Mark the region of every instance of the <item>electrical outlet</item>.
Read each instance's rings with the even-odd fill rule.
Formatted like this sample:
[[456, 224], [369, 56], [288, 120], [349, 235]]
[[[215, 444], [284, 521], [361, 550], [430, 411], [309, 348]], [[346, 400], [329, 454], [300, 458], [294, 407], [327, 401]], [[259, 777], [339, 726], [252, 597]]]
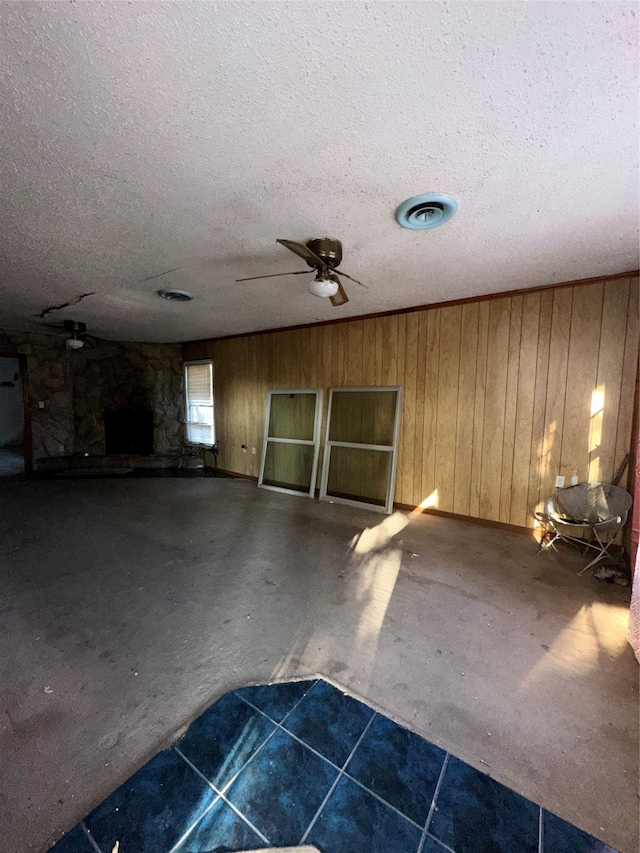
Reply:
[[43, 401], [39, 401], [38, 404], [38, 408], [40, 409], [44, 409], [45, 407], [45, 402]]
[[564, 487], [565, 481], [565, 477], [561, 475], [557, 475], [555, 479], [555, 487], [560, 488]]
[[252, 455], [256, 455], [256, 448], [257, 447], [253, 446], [251, 448]]
[[64, 452], [64, 445], [59, 445], [59, 452]]

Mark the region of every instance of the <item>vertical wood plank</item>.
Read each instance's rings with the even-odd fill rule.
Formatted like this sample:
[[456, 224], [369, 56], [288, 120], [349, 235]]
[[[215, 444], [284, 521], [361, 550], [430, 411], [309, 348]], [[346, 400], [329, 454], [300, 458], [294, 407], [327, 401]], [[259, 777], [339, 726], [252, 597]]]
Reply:
[[383, 336], [383, 328], [381, 318], [374, 318], [375, 334], [375, 348], [374, 363], [375, 369], [374, 384], [378, 386], [383, 384], [384, 357], [385, 349], [385, 342]]
[[363, 346], [363, 358], [362, 373], [364, 386], [372, 386], [376, 384], [376, 370], [375, 363], [376, 341], [376, 320], [372, 318], [364, 321]]
[[462, 306], [454, 306], [440, 310], [440, 336], [436, 416], [435, 460], [435, 483], [438, 490], [438, 508], [444, 511], [453, 511], [454, 497], [456, 435], [456, 419], [458, 404], [461, 325], [462, 321]]
[[338, 384], [342, 387], [350, 385], [348, 350], [348, 337], [349, 335], [348, 324], [339, 324], [334, 327], [338, 334], [337, 350], [338, 354]]
[[267, 387], [270, 389], [274, 387], [276, 368], [276, 360], [275, 349], [276, 335], [271, 334], [263, 336], [266, 342], [265, 350], [267, 361]]
[[214, 361], [214, 414], [216, 434], [216, 439], [219, 448], [218, 463], [220, 467], [225, 468], [224, 462], [226, 453], [226, 443], [224, 440], [224, 414], [226, 407], [224, 403], [224, 391], [226, 372], [224, 368], [224, 356], [225, 350], [220, 343], [214, 343], [212, 356]]
[[[630, 452], [632, 445], [632, 439], [631, 435], [633, 415], [633, 403], [637, 379], [638, 363], [639, 311], [639, 283], [637, 275], [631, 281], [629, 306], [625, 342], [625, 349], [622, 370], [621, 391], [616, 443], [614, 471], [620, 467], [626, 454]], [[623, 478], [621, 486], [627, 482]]]
[[397, 375], [395, 384], [402, 385], [404, 380], [406, 353], [406, 341], [407, 319], [407, 314], [397, 316]]
[[257, 431], [256, 458], [256, 477], [259, 476], [259, 472], [264, 438], [264, 428], [265, 412], [267, 393], [269, 386], [269, 365], [271, 336], [264, 335], [258, 338], [258, 346], [257, 355], [259, 370], [259, 386], [256, 403]]
[[237, 442], [231, 438], [236, 432], [235, 428], [239, 417], [239, 401], [235, 392], [235, 369], [232, 373], [231, 367], [233, 363], [234, 351], [233, 341], [229, 341], [225, 351], [225, 365], [227, 369], [225, 385], [225, 397], [226, 403], [223, 407], [223, 430], [225, 438], [225, 468], [228, 464], [228, 470], [241, 472], [235, 449]]
[[[438, 396], [439, 388], [440, 353], [442, 338], [441, 332], [442, 318], [442, 308], [427, 312], [426, 323], [426, 351], [421, 360], [425, 377], [424, 390], [422, 439], [421, 445], [422, 457], [422, 468], [421, 489], [415, 496], [416, 505], [429, 497], [440, 487], [436, 479], [437, 443], [437, 423], [439, 404]], [[439, 491], [435, 505], [439, 508]]]
[[514, 297], [510, 300], [511, 308], [507, 370], [502, 465], [499, 518], [501, 522], [509, 523], [511, 506], [517, 400], [522, 323], [523, 297]]
[[341, 354], [340, 348], [341, 332], [341, 328], [339, 325], [331, 326], [332, 346], [332, 369], [331, 373], [332, 377], [332, 385], [335, 387], [342, 387]]
[[301, 387], [309, 389], [316, 387], [316, 376], [321, 353], [317, 353], [317, 347], [316, 343], [318, 331], [317, 326], [307, 330], [302, 330], [301, 341], [300, 339], [301, 353], [302, 378]]
[[318, 462], [318, 469], [316, 483], [316, 488], [319, 490], [324, 463], [326, 432], [327, 416], [329, 400], [329, 389], [331, 385], [330, 369], [331, 361], [330, 342], [329, 331], [330, 327], [322, 326], [318, 328], [318, 350], [322, 352], [322, 359], [319, 365], [319, 371], [317, 377], [317, 387], [324, 389], [322, 411], [320, 441], [320, 450]]
[[362, 321], [357, 321], [344, 325], [347, 327], [348, 343], [348, 384], [358, 387], [364, 384], [363, 354], [364, 328]]
[[515, 423], [511, 494], [510, 523], [522, 526], [527, 524], [529, 515], [528, 498], [530, 471], [533, 413], [535, 394], [536, 370], [541, 300], [540, 293], [526, 294], [523, 300]]
[[483, 302], [479, 304], [478, 319], [478, 338], [473, 425], [473, 439], [471, 473], [470, 506], [470, 516], [480, 517], [480, 499], [483, 486], [482, 479], [482, 466], [483, 444], [487, 355], [489, 328], [489, 302]]
[[465, 515], [470, 515], [471, 475], [473, 436], [474, 438], [473, 420], [478, 339], [478, 323], [479, 303], [469, 303], [462, 306], [460, 346], [459, 383], [456, 419], [456, 432], [454, 491], [454, 500], [453, 511]]
[[382, 385], [397, 385], [398, 354], [398, 318], [396, 314], [378, 319], [381, 325], [383, 345], [383, 356], [381, 382]]
[[332, 363], [332, 326], [322, 326], [322, 350], [323, 354], [322, 367], [322, 385], [327, 388], [332, 385], [332, 371], [331, 367]]
[[410, 504], [416, 505], [424, 499], [423, 486], [426, 456], [424, 442], [425, 406], [426, 386], [428, 367], [425, 367], [427, 352], [427, 326], [429, 318], [433, 315], [433, 311], [419, 312], [418, 319], [418, 330], [417, 345], [415, 354], [416, 366], [416, 394], [415, 417], [415, 433], [413, 439], [414, 448], [413, 453], [414, 464], [413, 471], [413, 483]]
[[[241, 462], [239, 457], [238, 424], [241, 420], [241, 398], [238, 392], [236, 351], [235, 342], [228, 348], [226, 354], [226, 365], [229, 372], [226, 384], [226, 392], [227, 404], [224, 410], [224, 418], [227, 452], [230, 470], [242, 472]], [[233, 364], [235, 368], [233, 372], [229, 371], [229, 367]]]
[[252, 476], [258, 476], [258, 457], [257, 453], [259, 416], [258, 411], [259, 386], [258, 361], [257, 355], [258, 337], [251, 337], [247, 339], [248, 361], [247, 393], [248, 411], [248, 439], [247, 462], [247, 473]]
[[249, 347], [249, 337], [239, 339], [240, 367], [240, 387], [242, 398], [242, 409], [243, 427], [241, 440], [240, 444], [247, 445], [246, 449], [240, 448], [240, 457], [242, 464], [242, 472], [246, 474], [250, 474], [250, 384]]
[[403, 467], [398, 467], [399, 501], [406, 504], [412, 504], [414, 492], [415, 446], [416, 427], [417, 384], [418, 314], [414, 313], [407, 315], [406, 324], [405, 351], [403, 417], [401, 427], [401, 441], [403, 457]]
[[287, 331], [279, 334], [279, 349], [275, 356], [280, 358], [281, 369], [278, 373], [278, 379], [276, 387], [284, 389], [293, 388], [293, 361], [294, 357], [292, 332]]
[[551, 324], [553, 308], [553, 291], [546, 291], [540, 294], [540, 311], [538, 329], [538, 342], [536, 356], [536, 371], [531, 436], [530, 469], [527, 505], [528, 509], [528, 526], [535, 526], [534, 512], [542, 508], [542, 503], [548, 495], [541, 496], [541, 482], [543, 475], [546, 475], [544, 450], [545, 438], [545, 416], [549, 362], [549, 353], [551, 334]]
[[509, 339], [511, 301], [506, 298], [489, 302], [489, 315], [487, 361], [483, 431], [482, 486], [480, 497], [480, 511], [483, 518], [498, 520], [500, 505], [500, 475], [502, 468], [502, 458], [504, 443], [504, 427], [507, 372], [507, 358]]
[[[397, 379], [396, 384], [404, 387], [405, 369], [406, 343], [406, 326], [407, 314], [398, 315], [397, 340]], [[404, 394], [401, 394], [400, 413], [400, 428], [397, 451], [396, 475], [395, 482], [392, 486], [392, 495], [394, 501], [403, 502], [400, 496], [401, 487], [400, 478], [400, 473], [403, 469], [404, 465], [404, 444], [402, 440], [403, 432], [403, 423], [404, 415], [403, 408]]]

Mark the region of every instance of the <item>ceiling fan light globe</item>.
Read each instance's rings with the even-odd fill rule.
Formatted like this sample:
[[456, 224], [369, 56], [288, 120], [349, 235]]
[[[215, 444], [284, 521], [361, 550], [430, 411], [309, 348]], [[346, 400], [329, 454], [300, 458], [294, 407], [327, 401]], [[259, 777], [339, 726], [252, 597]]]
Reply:
[[84, 347], [84, 341], [80, 339], [76, 338], [70, 338], [66, 340], [66, 344], [67, 348], [74, 350], [78, 350]]
[[337, 282], [329, 278], [322, 279], [315, 279], [310, 283], [309, 288], [310, 293], [321, 298], [328, 298], [336, 295], [338, 291], [339, 287]]

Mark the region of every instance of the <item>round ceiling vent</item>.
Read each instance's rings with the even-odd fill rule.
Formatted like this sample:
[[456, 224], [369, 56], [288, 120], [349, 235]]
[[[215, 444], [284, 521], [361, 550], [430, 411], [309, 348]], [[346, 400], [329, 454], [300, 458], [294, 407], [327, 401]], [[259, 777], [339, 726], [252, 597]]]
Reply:
[[189, 301], [193, 299], [193, 296], [186, 291], [170, 289], [168, 290], [161, 289], [157, 291], [159, 296], [170, 301], [183, 302]]
[[433, 228], [443, 224], [455, 214], [458, 206], [456, 200], [447, 195], [439, 193], [430, 193], [413, 197], [406, 200], [397, 208], [395, 216], [398, 224], [405, 228], [416, 230], [423, 230]]

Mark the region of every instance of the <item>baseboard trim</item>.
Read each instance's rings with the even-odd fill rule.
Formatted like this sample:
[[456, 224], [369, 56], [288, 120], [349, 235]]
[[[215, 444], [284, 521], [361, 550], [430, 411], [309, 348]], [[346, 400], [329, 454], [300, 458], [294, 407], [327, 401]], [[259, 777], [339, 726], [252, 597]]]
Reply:
[[252, 481], [257, 483], [258, 478], [254, 476], [219, 468], [212, 468], [209, 466], [205, 466], [210, 470], [214, 470], [221, 474], [234, 478], [238, 478], [247, 480]]
[[411, 511], [422, 512], [426, 514], [430, 514], [489, 527], [506, 530], [517, 533], [531, 535], [533, 531], [533, 528], [487, 519], [439, 510], [434, 508], [428, 508], [420, 509], [408, 504], [394, 502], [394, 508]]
[[[438, 510], [433, 508], [426, 508], [419, 511], [426, 513], [454, 519], [480, 525], [506, 530], [523, 534], [531, 535], [533, 530], [532, 528], [486, 519]], [[222, 469], [213, 469], [227, 476], [257, 482], [258, 478], [254, 476]], [[416, 511], [416, 506], [398, 502], [394, 502], [393, 508], [408, 511]], [[316, 499], [318, 496], [319, 492], [316, 488]]]

